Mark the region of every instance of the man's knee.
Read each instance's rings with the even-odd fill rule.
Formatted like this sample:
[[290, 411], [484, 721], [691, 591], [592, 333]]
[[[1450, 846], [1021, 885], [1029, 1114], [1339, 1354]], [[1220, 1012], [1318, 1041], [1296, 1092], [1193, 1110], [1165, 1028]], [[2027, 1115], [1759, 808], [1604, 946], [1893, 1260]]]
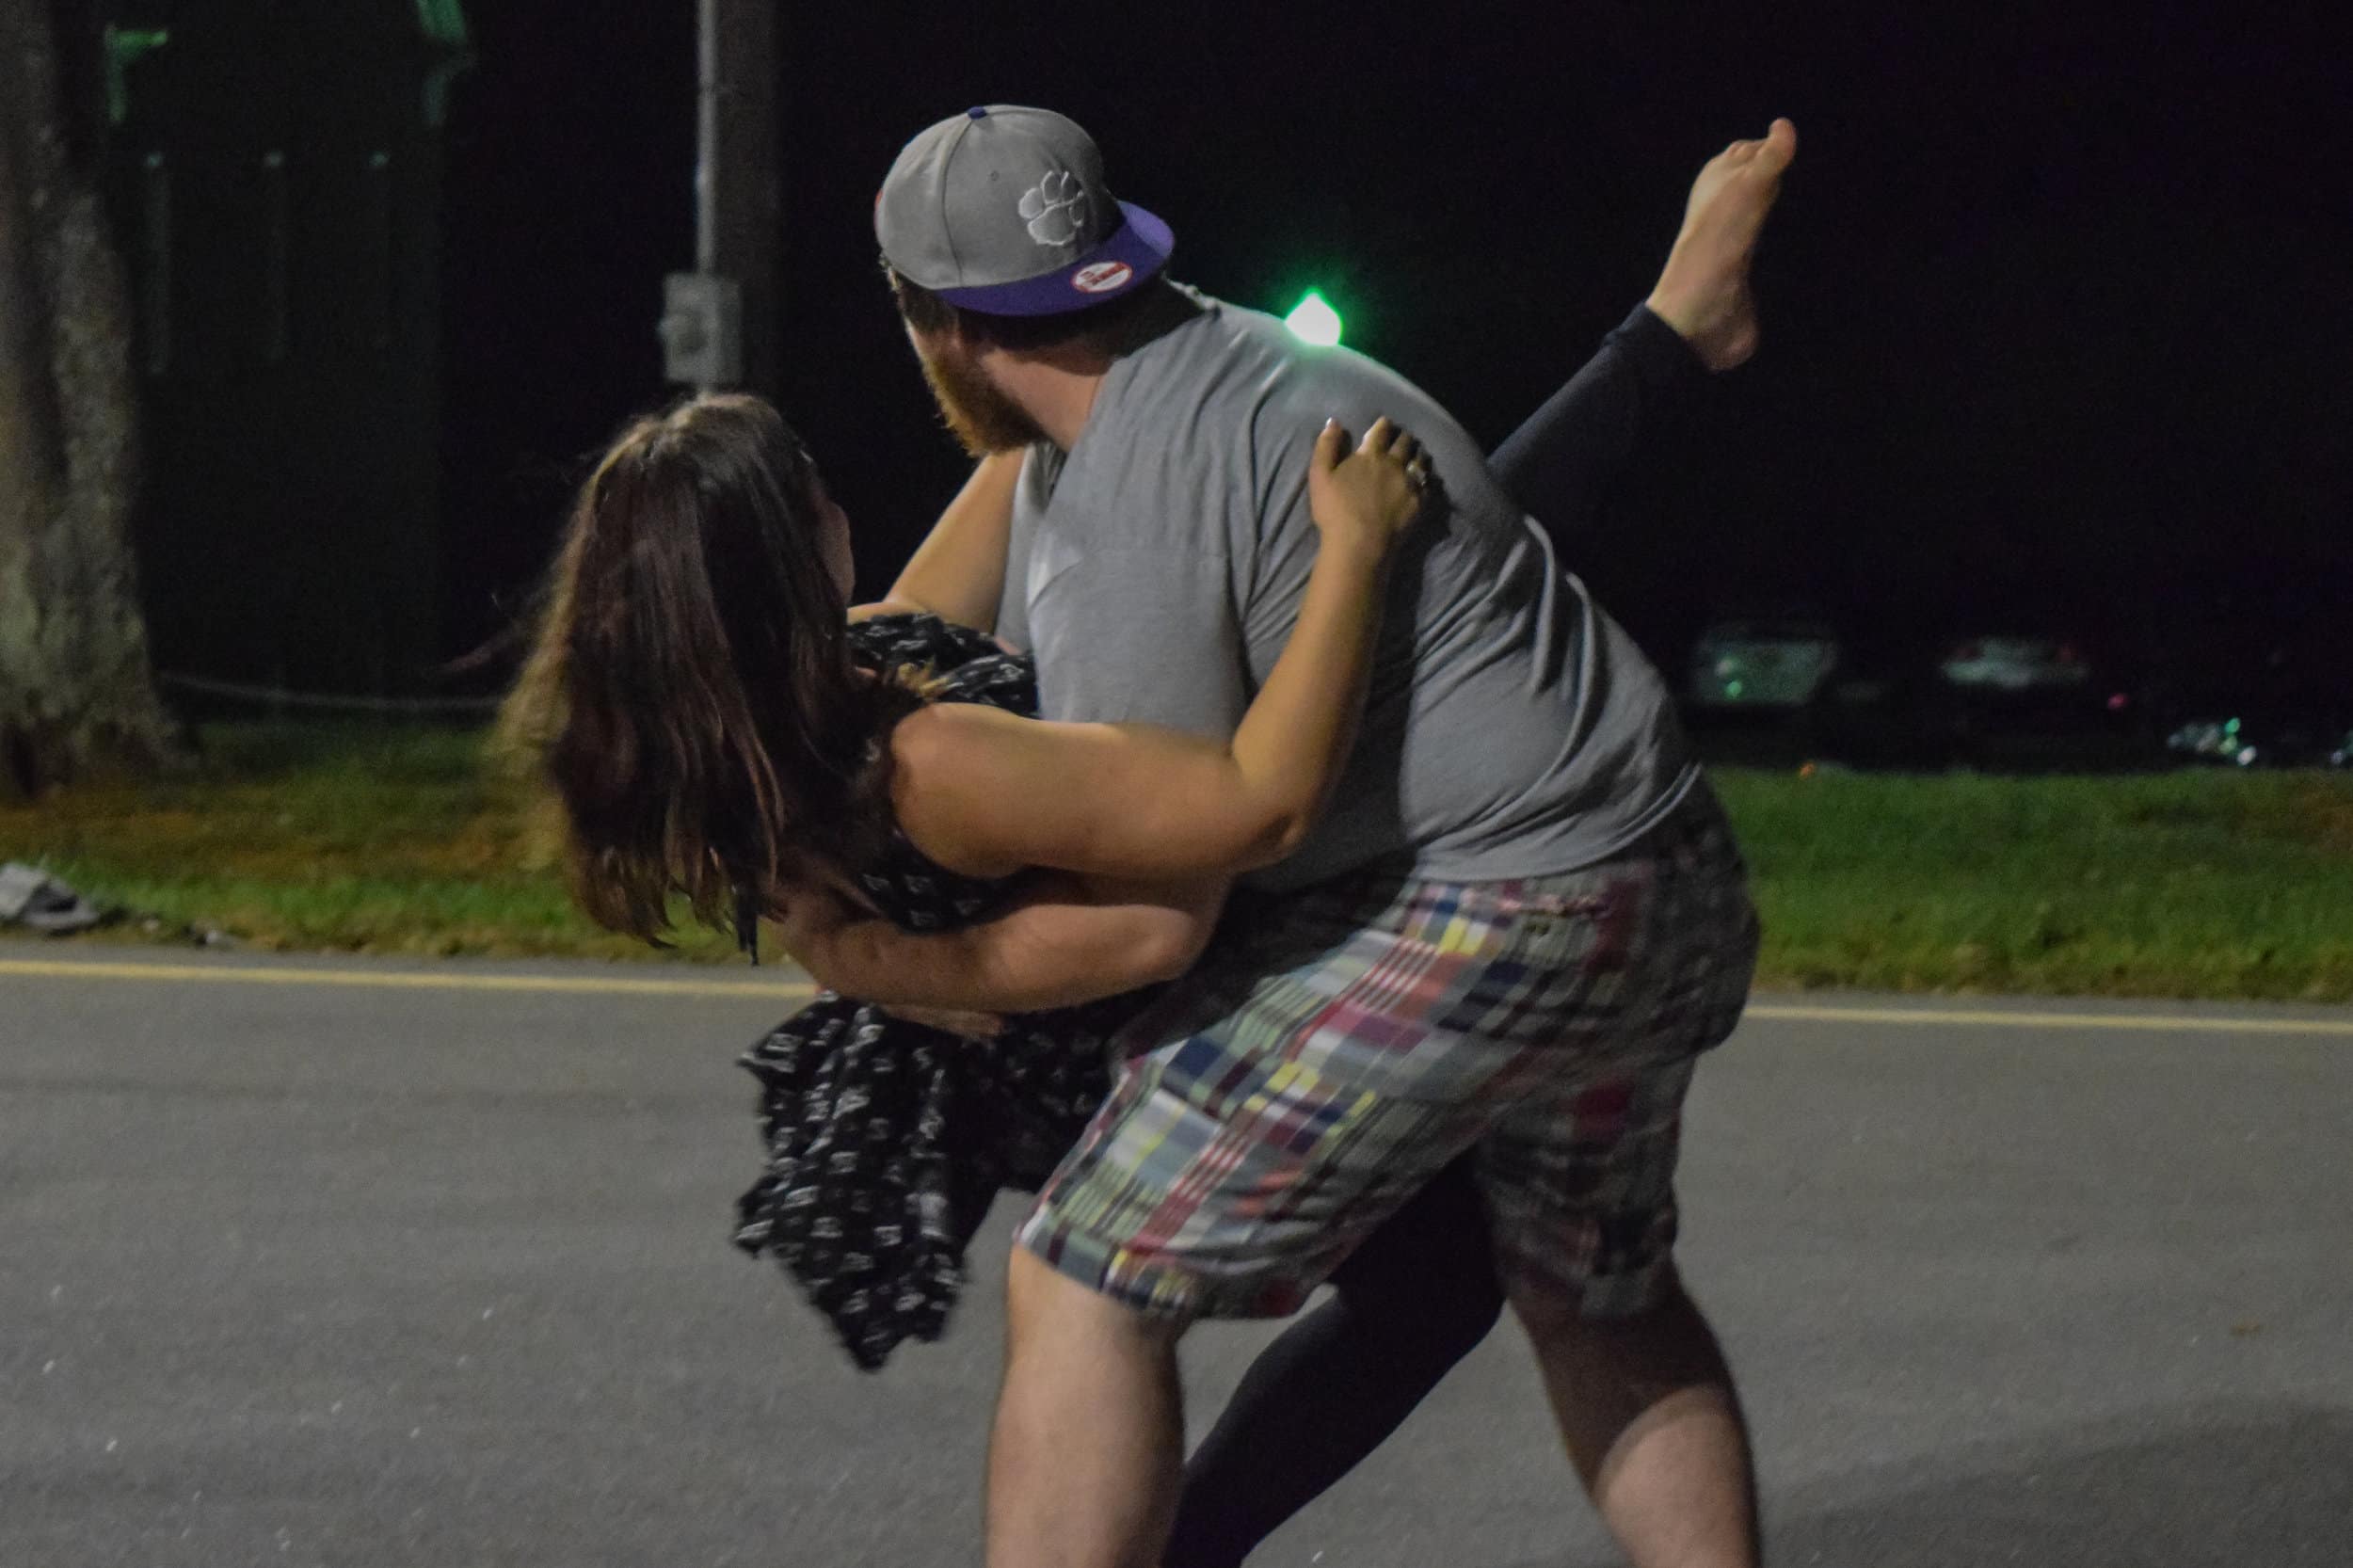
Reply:
[[1181, 1319], [1145, 1314], [1089, 1288], [1053, 1267], [1028, 1247], [1016, 1242], [1008, 1266], [1006, 1290], [1007, 1350], [1015, 1355], [1032, 1344], [1068, 1345], [1076, 1336], [1139, 1343], [1152, 1349], [1174, 1345], [1188, 1325]]
[[1591, 1300], [1588, 1292], [1599, 1287], [1579, 1287], [1549, 1279], [1524, 1269], [1513, 1271], [1507, 1282], [1507, 1295], [1527, 1334], [1539, 1344], [1566, 1341], [1602, 1343], [1616, 1339], [1639, 1339], [1688, 1319], [1694, 1310], [1674, 1269], [1669, 1263], [1631, 1304]]
[[1520, 1274], [1506, 1282], [1506, 1295], [1513, 1313], [1531, 1340], [1540, 1347], [1582, 1333], [1584, 1321], [1580, 1295], [1573, 1288], [1549, 1280]]

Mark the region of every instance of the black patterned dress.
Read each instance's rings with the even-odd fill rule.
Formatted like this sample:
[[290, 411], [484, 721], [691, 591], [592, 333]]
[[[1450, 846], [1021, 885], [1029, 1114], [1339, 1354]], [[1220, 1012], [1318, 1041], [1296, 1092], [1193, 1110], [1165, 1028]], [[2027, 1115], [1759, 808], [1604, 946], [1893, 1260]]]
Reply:
[[[828, 991], [777, 1026], [741, 1059], [760, 1082], [768, 1169], [739, 1201], [738, 1246], [776, 1259], [830, 1321], [857, 1366], [875, 1370], [904, 1338], [937, 1339], [962, 1286], [965, 1249], [1000, 1187], [1034, 1192], [1071, 1146], [1109, 1090], [1109, 1035], [1139, 1004], [1133, 996], [1053, 1013], [1013, 1016], [1000, 1037], [975, 1041], [927, 1029]], [[878, 670], [910, 665], [939, 677], [936, 700], [979, 702], [1030, 716], [1037, 705], [1033, 665], [982, 633], [926, 616], [888, 616], [855, 623], [850, 632], [860, 662]], [[938, 867], [895, 833], [888, 850], [857, 877], [874, 908], [905, 931], [937, 932], [985, 918], [1010, 897], [1019, 879], [973, 879]]]

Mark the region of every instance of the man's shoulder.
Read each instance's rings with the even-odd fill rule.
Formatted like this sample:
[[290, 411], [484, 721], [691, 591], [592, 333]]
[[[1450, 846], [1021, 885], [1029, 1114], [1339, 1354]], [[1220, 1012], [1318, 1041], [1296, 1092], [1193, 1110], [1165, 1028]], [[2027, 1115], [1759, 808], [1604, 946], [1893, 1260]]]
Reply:
[[1445, 409], [1396, 372], [1353, 350], [1305, 345], [1273, 316], [1188, 290], [1197, 309], [1176, 327], [1125, 356], [1099, 393], [1088, 437], [1070, 461], [1065, 489], [1071, 504], [1127, 512], [1123, 531], [1149, 533], [1175, 523], [1153, 514], [1180, 506], [1189, 535], [1215, 512], [1238, 536], [1260, 535], [1272, 511], [1289, 515], [1303, 505], [1307, 457], [1325, 418], [1336, 417], [1358, 431], [1385, 414], [1446, 452], [1453, 469], [1477, 457]]
[[1284, 335], [1270, 317], [1187, 290], [1196, 309], [1171, 328], [1125, 354], [1107, 386], [1112, 394], [1107, 412], [1151, 417], [1173, 404], [1211, 405], [1247, 391], [1284, 368]]
[[1267, 313], [1214, 301], [1225, 345], [1256, 412], [1274, 439], [1289, 444], [1303, 428], [1309, 442], [1324, 418], [1337, 414], [1348, 418], [1368, 410], [1422, 425], [1455, 423], [1439, 402], [1400, 372], [1372, 357], [1348, 347], [1310, 345], [1298, 339], [1280, 319]]
[[1402, 392], [1426, 403], [1427, 397], [1391, 368], [1352, 349], [1306, 345], [1273, 315], [1187, 289], [1195, 309], [1176, 326], [1128, 352], [1111, 381], [1112, 409], [1136, 410], [1188, 400], [1200, 403], [1234, 398], [1255, 408], [1357, 389], [1393, 395]]
[[1228, 481], [1233, 462], [1259, 445], [1264, 412], [1287, 404], [1289, 372], [1283, 343], [1266, 331], [1267, 318], [1206, 296], [1193, 296], [1198, 309], [1174, 328], [1122, 356], [1098, 392], [1085, 435], [1069, 458], [1065, 474], [1088, 494], [1105, 489], [1131, 502], [1159, 485], [1194, 498], [1208, 486]]

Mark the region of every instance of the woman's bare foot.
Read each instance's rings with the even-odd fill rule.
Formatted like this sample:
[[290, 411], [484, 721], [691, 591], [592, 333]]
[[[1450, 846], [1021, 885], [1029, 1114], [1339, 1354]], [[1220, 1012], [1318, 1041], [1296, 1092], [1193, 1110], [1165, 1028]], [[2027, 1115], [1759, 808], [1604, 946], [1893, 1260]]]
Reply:
[[1703, 167], [1691, 188], [1682, 227], [1648, 306], [1685, 338], [1711, 372], [1723, 372], [1745, 362], [1757, 349], [1760, 333], [1749, 274], [1762, 226], [1777, 197], [1782, 176], [1795, 156], [1798, 136], [1790, 120], [1775, 120], [1765, 138], [1735, 142]]

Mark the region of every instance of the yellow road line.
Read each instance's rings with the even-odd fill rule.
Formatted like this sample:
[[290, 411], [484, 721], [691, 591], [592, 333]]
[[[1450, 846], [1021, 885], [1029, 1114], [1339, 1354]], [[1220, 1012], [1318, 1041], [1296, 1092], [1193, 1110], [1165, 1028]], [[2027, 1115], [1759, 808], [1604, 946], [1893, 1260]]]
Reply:
[[803, 1000], [815, 994], [809, 984], [582, 975], [500, 975], [450, 972], [382, 971], [245, 966], [0, 959], [0, 976], [170, 982], [184, 982], [498, 992], [754, 998], [781, 1001]]
[[[747, 998], [785, 1001], [805, 1000], [816, 991], [808, 983], [588, 975], [497, 975], [462, 972], [312, 968], [232, 965], [0, 959], [0, 976], [552, 994]], [[2225, 1016], [2178, 1016], [1790, 1004], [1759, 1001], [1747, 1008], [1746, 1017], [1762, 1021], [1859, 1025], [2353, 1037], [2353, 1019], [2241, 1018]]]
[[1942, 1026], [2148, 1032], [2181, 1032], [2353, 1037], [2353, 1019], [2237, 1018], [2225, 1016], [2166, 1016], [2033, 1012], [1818, 1006], [1756, 1003], [1747, 1008], [1745, 1017], [1770, 1021], [1905, 1026]]

